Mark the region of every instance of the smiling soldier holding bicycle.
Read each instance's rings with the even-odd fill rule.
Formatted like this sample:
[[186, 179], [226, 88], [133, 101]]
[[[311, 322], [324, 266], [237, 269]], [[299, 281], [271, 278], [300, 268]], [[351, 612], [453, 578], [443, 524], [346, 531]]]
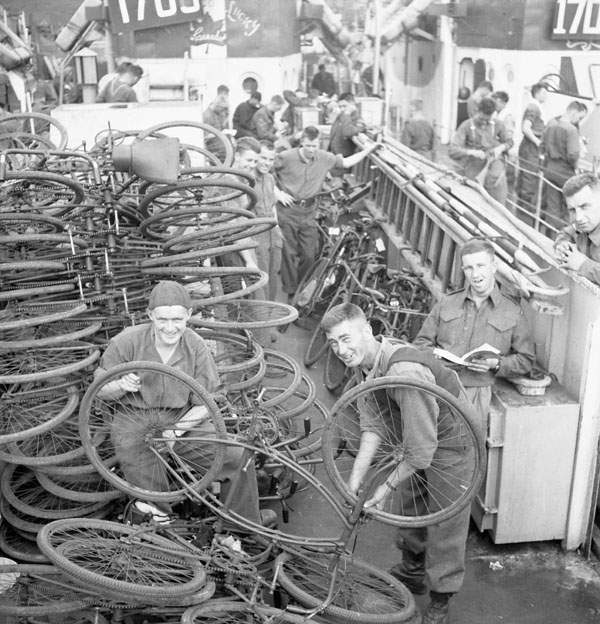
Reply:
[[[169, 489], [167, 471], [148, 439], [150, 427], [161, 430], [165, 445], [175, 452], [193, 470], [195, 466], [200, 470], [211, 458], [210, 445], [190, 442], [185, 444], [178, 443], [192, 427], [195, 433], [211, 437], [213, 431], [206, 406], [192, 404], [194, 400], [184, 386], [171, 382], [159, 374], [141, 370], [139, 374], [129, 373], [104, 385], [98, 393], [98, 397], [117, 406], [111, 424], [111, 437], [116, 457], [126, 482], [150, 492], [164, 491]], [[174, 368], [190, 376], [210, 393], [214, 393], [219, 385], [217, 370], [212, 355], [203, 339], [186, 325], [192, 314], [191, 296], [183, 286], [173, 281], [161, 281], [152, 290], [148, 305], [149, 323], [126, 328], [111, 340], [102, 358], [96, 377], [121, 364], [134, 361], [157, 362]], [[225, 445], [225, 459], [218, 478], [223, 484], [223, 497], [238, 473], [240, 479], [232, 506], [233, 511], [258, 524], [274, 524], [274, 514], [271, 510], [259, 511], [258, 494], [254, 464], [250, 461], [243, 471], [238, 470], [244, 449], [231, 445]], [[155, 519], [166, 521], [171, 510], [168, 504], [161, 500], [159, 509], [155, 509]]]
[[[349, 490], [356, 494], [368, 481], [367, 474], [373, 465], [382, 462], [385, 455], [390, 456], [392, 463], [384, 479], [367, 498], [365, 508], [383, 509], [397, 489], [406, 514], [418, 517], [442, 507], [459, 496], [458, 492], [467, 488], [473, 464], [473, 453], [459, 421], [450, 416], [450, 409], [430, 394], [398, 385], [374, 394], [358, 405], [360, 442], [347, 485]], [[400, 346], [382, 337], [375, 336], [362, 310], [354, 304], [344, 303], [331, 309], [324, 315], [321, 324], [331, 348], [346, 366], [354, 370], [359, 383], [381, 377], [395, 376], [440, 387], [457, 399], [468, 420], [472, 420], [472, 407], [455, 372], [446, 368], [428, 352], [411, 346]], [[389, 571], [415, 594], [426, 593], [425, 576], [429, 584], [431, 600], [423, 619], [423, 624], [447, 624], [449, 620], [449, 598], [462, 587], [465, 568], [465, 554], [470, 512], [468, 504], [450, 518], [430, 525], [399, 529], [397, 541], [403, 553], [403, 560]]]

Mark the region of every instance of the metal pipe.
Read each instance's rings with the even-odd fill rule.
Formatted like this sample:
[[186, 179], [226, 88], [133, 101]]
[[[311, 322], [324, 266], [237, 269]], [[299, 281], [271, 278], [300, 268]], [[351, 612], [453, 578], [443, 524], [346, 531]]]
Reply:
[[372, 95], [376, 96], [379, 92], [379, 77], [380, 65], [381, 43], [381, 25], [380, 21], [381, 15], [381, 11], [380, 0], [374, 0], [375, 37], [374, 48], [373, 78], [372, 87]]

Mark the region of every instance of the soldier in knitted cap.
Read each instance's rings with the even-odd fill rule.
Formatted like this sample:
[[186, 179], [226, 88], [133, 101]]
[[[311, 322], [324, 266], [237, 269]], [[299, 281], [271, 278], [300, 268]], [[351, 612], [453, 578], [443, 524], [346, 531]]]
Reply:
[[[120, 364], [135, 361], [149, 361], [170, 365], [193, 378], [210, 393], [214, 393], [219, 384], [216, 366], [209, 348], [201, 337], [186, 325], [193, 312], [189, 292], [180, 284], [173, 281], [161, 281], [151, 291], [147, 312], [151, 322], [126, 328], [110, 340], [95, 376]], [[125, 479], [133, 485], [149, 491], [162, 491], [166, 489], [166, 476], [160, 466], [160, 460], [144, 441], [145, 428], [143, 420], [144, 410], [165, 406], [181, 408], [181, 387], [176, 384], [151, 383], [152, 387], [144, 388], [139, 374], [130, 373], [106, 384], [98, 393], [99, 398], [127, 403], [129, 393], [135, 403], [139, 418], [119, 418], [118, 409], [112, 424], [112, 438], [116, 456]], [[270, 510], [259, 511], [257, 482], [253, 462], [241, 473], [232, 510], [254, 522], [273, 525], [275, 513]], [[226, 457], [218, 479], [223, 483], [223, 498], [239, 466], [243, 448], [226, 445]], [[189, 422], [196, 428], [202, 420], [204, 406], [193, 406], [177, 424], [178, 429], [186, 429]], [[165, 422], [165, 438], [174, 425]], [[161, 502], [161, 510], [165, 515], [171, 510]], [[206, 419], [207, 434], [211, 433], [212, 424]]]

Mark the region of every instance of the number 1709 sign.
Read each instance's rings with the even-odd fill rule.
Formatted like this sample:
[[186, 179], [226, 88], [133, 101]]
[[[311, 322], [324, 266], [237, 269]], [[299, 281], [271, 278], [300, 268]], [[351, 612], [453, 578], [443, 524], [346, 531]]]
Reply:
[[112, 32], [121, 32], [144, 29], [184, 22], [201, 18], [203, 14], [202, 0], [108, 0], [108, 8]]

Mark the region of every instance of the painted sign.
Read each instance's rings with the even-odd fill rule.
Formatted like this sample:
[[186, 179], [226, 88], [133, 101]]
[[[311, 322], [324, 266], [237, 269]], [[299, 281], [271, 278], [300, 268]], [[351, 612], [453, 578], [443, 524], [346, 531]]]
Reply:
[[195, 19], [201, 19], [203, 14], [203, 0], [108, 0], [108, 9], [112, 33], [124, 32], [165, 26], [173, 24], [188, 22]]
[[600, 0], [556, 0], [553, 23], [551, 34], [551, 39], [562, 39], [593, 40], [600, 39]]

